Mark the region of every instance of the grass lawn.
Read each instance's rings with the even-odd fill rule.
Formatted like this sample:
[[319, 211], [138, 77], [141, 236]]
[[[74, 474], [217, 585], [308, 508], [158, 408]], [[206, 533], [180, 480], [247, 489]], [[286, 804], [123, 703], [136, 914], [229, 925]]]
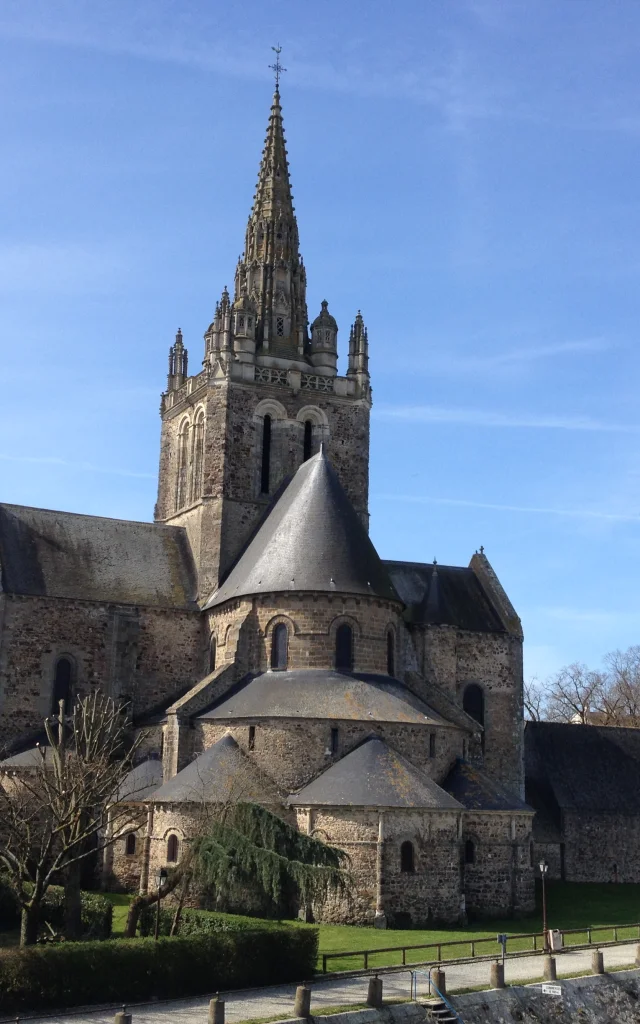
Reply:
[[[542, 931], [542, 917], [539, 909], [534, 915], [523, 919], [483, 920], [458, 928], [395, 930], [380, 930], [369, 927], [323, 924], [319, 925], [321, 953], [343, 952], [464, 940], [468, 943], [481, 938], [490, 938], [491, 942], [477, 948], [477, 953], [497, 953], [499, 948], [495, 942], [496, 934], [503, 932], [509, 935]], [[640, 885], [580, 885], [572, 883], [549, 883], [547, 887], [548, 917], [549, 926], [567, 929], [601, 925], [622, 925], [640, 922]], [[122, 935], [130, 896], [120, 894], [105, 894], [114, 906], [114, 936]], [[369, 967], [389, 966], [401, 963], [401, 953], [380, 953], [369, 958]], [[363, 957], [329, 960], [328, 970], [337, 971], [361, 968], [363, 964]], [[471, 955], [470, 943], [456, 949], [442, 950], [443, 958]], [[432, 952], [417, 950], [406, 955], [407, 962], [435, 958]], [[531, 940], [515, 940], [507, 946], [512, 951], [522, 948], [531, 949]], [[638, 937], [638, 932], [619, 928], [619, 939]], [[587, 942], [586, 930], [570, 939], [571, 945]], [[598, 935], [601, 941], [611, 940], [615, 936], [611, 933]], [[538, 891], [538, 905], [542, 902]]]

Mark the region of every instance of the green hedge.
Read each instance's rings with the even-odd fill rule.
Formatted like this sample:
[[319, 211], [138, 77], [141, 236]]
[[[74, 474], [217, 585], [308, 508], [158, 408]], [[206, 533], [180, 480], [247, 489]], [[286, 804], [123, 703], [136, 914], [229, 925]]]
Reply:
[[[101, 893], [81, 892], [82, 916], [82, 939], [108, 939], [112, 932], [113, 909], [111, 904]], [[49, 934], [49, 930], [45, 927], [46, 922], [58, 933], [64, 933], [64, 890], [58, 886], [52, 886], [47, 891], [41, 905], [40, 918], [40, 930], [42, 934]], [[20, 918], [20, 909], [15, 893], [8, 880], [0, 875], [0, 930], [10, 930], [19, 926]]]
[[6, 951], [0, 958], [0, 1014], [96, 1003], [128, 1003], [156, 998], [169, 999], [231, 989], [301, 980], [313, 976], [317, 956], [318, 930], [279, 925], [265, 930], [226, 932], [172, 938], [121, 940], [30, 947]]
[[[210, 934], [221, 932], [228, 932], [266, 930], [280, 926], [280, 922], [272, 920], [215, 912], [186, 909], [182, 912], [179, 928], [179, 935]], [[154, 935], [156, 918], [156, 904], [143, 909], [140, 916], [139, 925], [140, 934], [144, 937]], [[175, 907], [161, 907], [159, 934], [168, 936], [173, 922]]]

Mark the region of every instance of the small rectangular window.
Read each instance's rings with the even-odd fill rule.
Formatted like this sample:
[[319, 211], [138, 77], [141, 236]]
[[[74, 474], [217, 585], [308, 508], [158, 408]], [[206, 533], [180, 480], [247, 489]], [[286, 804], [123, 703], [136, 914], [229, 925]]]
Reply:
[[339, 729], [336, 727], [331, 727], [331, 744], [330, 746], [331, 752], [334, 756], [338, 752], [339, 738]]
[[281, 337], [284, 336], [284, 317], [278, 316], [276, 319], [276, 334]]
[[432, 732], [429, 736], [429, 758], [435, 758], [436, 754], [436, 734]]
[[255, 726], [250, 726], [249, 729], [248, 744], [248, 748], [251, 752], [255, 747], [255, 736], [256, 730]]

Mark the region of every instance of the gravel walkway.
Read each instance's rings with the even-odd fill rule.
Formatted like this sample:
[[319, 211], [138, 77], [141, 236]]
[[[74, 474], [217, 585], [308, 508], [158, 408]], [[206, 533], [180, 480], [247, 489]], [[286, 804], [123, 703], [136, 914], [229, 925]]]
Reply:
[[[224, 995], [226, 1006], [226, 1021], [231, 1024], [252, 1019], [285, 1015], [292, 1016], [295, 986], [287, 985], [232, 992]], [[133, 1024], [207, 1024], [208, 996], [191, 999], [140, 1005], [129, 1008], [133, 1015]], [[324, 1007], [343, 1006], [365, 1002], [368, 982], [367, 977], [333, 981], [329, 979], [313, 983], [312, 1010]], [[446, 980], [448, 992], [489, 984], [489, 962], [446, 966]], [[30, 1018], [33, 1024], [40, 1021], [50, 1024], [113, 1024], [114, 1011], [84, 1011], [62, 1011], [58, 1014], [40, 1018]], [[506, 983], [526, 982], [539, 979], [543, 971], [542, 955], [506, 960]], [[590, 973], [592, 952], [588, 950], [562, 954], [557, 957], [557, 974]], [[603, 948], [605, 968], [633, 965], [636, 942]], [[408, 998], [410, 994], [410, 975], [406, 969], [403, 973], [383, 975], [384, 998]], [[418, 996], [427, 996], [428, 984], [426, 975], [418, 975]]]

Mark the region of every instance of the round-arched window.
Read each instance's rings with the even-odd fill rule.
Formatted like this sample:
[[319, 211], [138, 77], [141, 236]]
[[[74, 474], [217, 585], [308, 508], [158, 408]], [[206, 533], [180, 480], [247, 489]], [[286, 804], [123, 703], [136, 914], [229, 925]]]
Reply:
[[178, 859], [179, 845], [178, 837], [174, 834], [169, 836], [167, 843], [167, 863], [176, 863]]
[[125, 851], [126, 855], [130, 856], [135, 855], [136, 851], [136, 834], [132, 832], [127, 834], [125, 842]]
[[393, 631], [390, 629], [387, 633], [387, 674], [393, 678], [395, 675], [395, 639]]
[[64, 703], [64, 711], [65, 715], [69, 714], [71, 709], [73, 674], [73, 664], [70, 658], [66, 657], [60, 657], [56, 663], [55, 669], [52, 696], [52, 704], [51, 711], [52, 715], [57, 715], [59, 711], [59, 705], [61, 701]]
[[406, 841], [401, 844], [400, 851], [400, 864], [401, 872], [406, 873], [413, 873], [415, 870], [415, 855], [413, 843], [409, 841]]
[[279, 623], [274, 627], [272, 635], [271, 656], [270, 662], [272, 670], [286, 670], [288, 661], [288, 631], [285, 623]]
[[354, 666], [353, 633], [351, 626], [347, 623], [343, 623], [336, 629], [335, 642], [335, 668], [341, 671], [351, 672]]
[[484, 726], [485, 709], [484, 704], [484, 694], [482, 688], [477, 684], [474, 683], [467, 686], [464, 692], [463, 699], [463, 710], [480, 725]]
[[470, 839], [466, 839], [464, 847], [464, 860], [466, 865], [471, 865], [475, 863], [476, 857], [475, 843]]

